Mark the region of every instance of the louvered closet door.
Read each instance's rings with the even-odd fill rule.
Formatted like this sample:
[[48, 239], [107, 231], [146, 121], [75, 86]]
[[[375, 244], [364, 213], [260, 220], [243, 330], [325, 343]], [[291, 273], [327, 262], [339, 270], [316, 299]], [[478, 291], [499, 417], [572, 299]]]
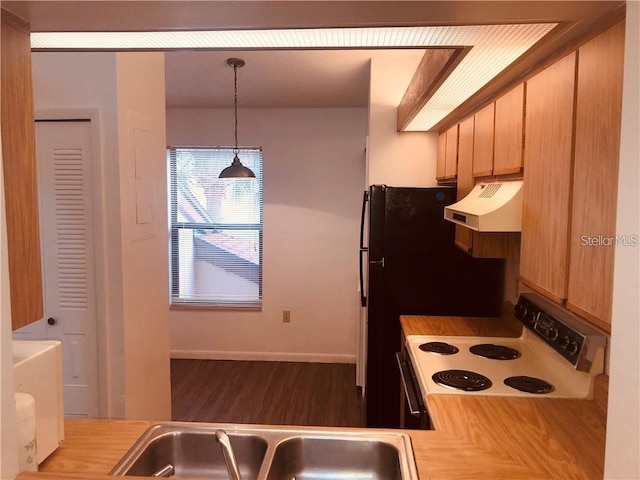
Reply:
[[36, 131], [44, 279], [44, 320], [48, 339], [62, 341], [65, 417], [98, 417], [98, 384], [93, 210], [91, 179], [91, 125], [89, 121], [60, 121], [56, 122], [36, 122]]

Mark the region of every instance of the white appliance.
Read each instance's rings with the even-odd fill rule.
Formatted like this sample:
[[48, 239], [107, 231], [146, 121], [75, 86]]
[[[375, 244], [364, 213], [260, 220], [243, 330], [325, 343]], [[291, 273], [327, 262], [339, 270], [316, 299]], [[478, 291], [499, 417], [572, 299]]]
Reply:
[[[553, 398], [590, 398], [593, 394], [593, 379], [595, 372], [603, 373], [604, 354], [600, 354], [592, 372], [581, 372], [576, 370], [558, 354], [550, 349], [532, 333], [526, 330], [520, 338], [484, 337], [407, 336], [407, 347], [418, 377], [421, 391], [424, 396], [431, 394], [463, 394], [501, 396], [543, 396]], [[484, 357], [473, 352], [473, 347], [486, 347], [489, 352], [513, 351], [518, 352], [518, 357], [510, 359], [500, 359]], [[434, 343], [450, 345], [458, 349], [456, 354], [448, 355], [421, 350], [420, 345], [429, 345]], [[455, 385], [458, 379], [463, 385], [470, 384], [464, 390], [446, 384], [451, 383]], [[508, 384], [512, 383], [518, 385], [519, 381], [524, 388], [535, 388], [534, 391], [521, 390]], [[441, 375], [445, 383], [440, 382]], [[543, 380], [538, 382], [532, 379]]]
[[451, 222], [462, 225], [479, 232], [520, 232], [522, 228], [522, 180], [510, 180], [508, 181], [482, 182], [477, 184], [468, 195], [456, 203], [445, 207], [444, 217]]
[[604, 372], [606, 336], [583, 322], [575, 316], [534, 294], [522, 294], [515, 309], [516, 315], [525, 327], [520, 337], [427, 336], [417, 335], [406, 336], [406, 348], [422, 399], [430, 395], [440, 395], [444, 394], [554, 398], [592, 398], [595, 376]]
[[38, 464], [45, 460], [59, 445], [64, 438], [63, 381], [62, 372], [62, 349], [60, 341], [21, 341], [13, 340], [14, 383], [15, 392], [27, 393], [35, 398], [36, 438], [37, 460]]

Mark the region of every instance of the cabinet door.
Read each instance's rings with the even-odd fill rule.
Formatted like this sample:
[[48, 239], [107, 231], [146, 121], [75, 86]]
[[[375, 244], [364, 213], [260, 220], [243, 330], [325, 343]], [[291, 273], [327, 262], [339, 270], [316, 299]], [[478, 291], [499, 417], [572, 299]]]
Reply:
[[474, 146], [473, 147], [473, 176], [475, 177], [492, 175], [493, 171], [494, 155], [494, 125], [495, 103], [492, 103], [475, 114]]
[[42, 318], [43, 312], [41, 255], [38, 219], [38, 201], [35, 154], [35, 135], [33, 97], [32, 93], [30, 37], [27, 25], [2, 9], [1, 68], [1, 100], [2, 146], [6, 215], [12, 326], [13, 330]]
[[438, 140], [438, 147], [436, 169], [436, 179], [440, 180], [445, 178], [446, 147], [446, 131], [439, 134]]
[[615, 242], [600, 240], [616, 238], [616, 212], [622, 97], [624, 42], [624, 23], [620, 22], [579, 49], [576, 97], [576, 121], [572, 211], [568, 295], [568, 307], [606, 330], [610, 331], [613, 285], [613, 271]]
[[[459, 200], [463, 198], [474, 188], [475, 182], [472, 172], [474, 159], [474, 117], [470, 117], [459, 124], [458, 155], [457, 186], [457, 199]], [[466, 227], [460, 225], [456, 225], [455, 234], [455, 241], [456, 245], [465, 251], [470, 252], [472, 249], [473, 231]]]
[[525, 85], [521, 84], [495, 101], [495, 140], [493, 164], [493, 175], [519, 173], [523, 165], [523, 138], [524, 116]]
[[573, 123], [576, 53], [573, 52], [529, 80], [527, 84], [527, 111], [526, 134], [527, 144], [524, 157], [523, 216], [520, 272], [523, 282], [559, 303], [566, 298], [567, 280], [571, 174], [572, 166]]
[[445, 179], [452, 179], [456, 177], [457, 173], [458, 138], [458, 125], [456, 125], [447, 130], [446, 135], [445, 169]]

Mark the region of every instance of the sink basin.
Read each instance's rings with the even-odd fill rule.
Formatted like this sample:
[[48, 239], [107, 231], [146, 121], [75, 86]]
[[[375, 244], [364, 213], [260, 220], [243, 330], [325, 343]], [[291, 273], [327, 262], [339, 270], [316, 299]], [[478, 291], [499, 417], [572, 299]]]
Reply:
[[[177, 430], [171, 427], [158, 425], [147, 431], [128, 455], [114, 470], [113, 475], [150, 477], [164, 471], [166, 476], [196, 478], [221, 479], [227, 478], [227, 472], [221, 450], [212, 432], [207, 429], [200, 429], [196, 426], [188, 429], [182, 428]], [[256, 480], [267, 449], [267, 441], [259, 436], [243, 433], [227, 433], [233, 447], [243, 480]]]
[[215, 431], [222, 428], [229, 437], [234, 450], [243, 480], [310, 480], [323, 479], [418, 480], [410, 439], [406, 434], [377, 429], [316, 428], [276, 427], [253, 425], [190, 423], [174, 423], [153, 425], [145, 432], [111, 471], [111, 476], [170, 477], [181, 477], [226, 480], [228, 476], [220, 446], [215, 440]]
[[402, 480], [398, 449], [394, 446], [378, 440], [327, 438], [310, 438], [300, 437], [284, 441], [276, 448], [268, 475], [266, 480], [281, 480], [285, 479], [310, 480], [330, 479], [335, 480], [345, 479]]

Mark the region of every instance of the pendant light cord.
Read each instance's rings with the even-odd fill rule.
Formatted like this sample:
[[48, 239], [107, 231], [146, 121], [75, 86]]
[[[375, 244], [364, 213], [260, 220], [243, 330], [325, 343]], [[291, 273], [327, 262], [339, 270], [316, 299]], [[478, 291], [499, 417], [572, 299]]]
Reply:
[[233, 65], [234, 73], [234, 121], [235, 119], [234, 127], [235, 147], [233, 151], [236, 156], [239, 152], [238, 145], [238, 98], [237, 91], [238, 93], [237, 82], [237, 65]]

